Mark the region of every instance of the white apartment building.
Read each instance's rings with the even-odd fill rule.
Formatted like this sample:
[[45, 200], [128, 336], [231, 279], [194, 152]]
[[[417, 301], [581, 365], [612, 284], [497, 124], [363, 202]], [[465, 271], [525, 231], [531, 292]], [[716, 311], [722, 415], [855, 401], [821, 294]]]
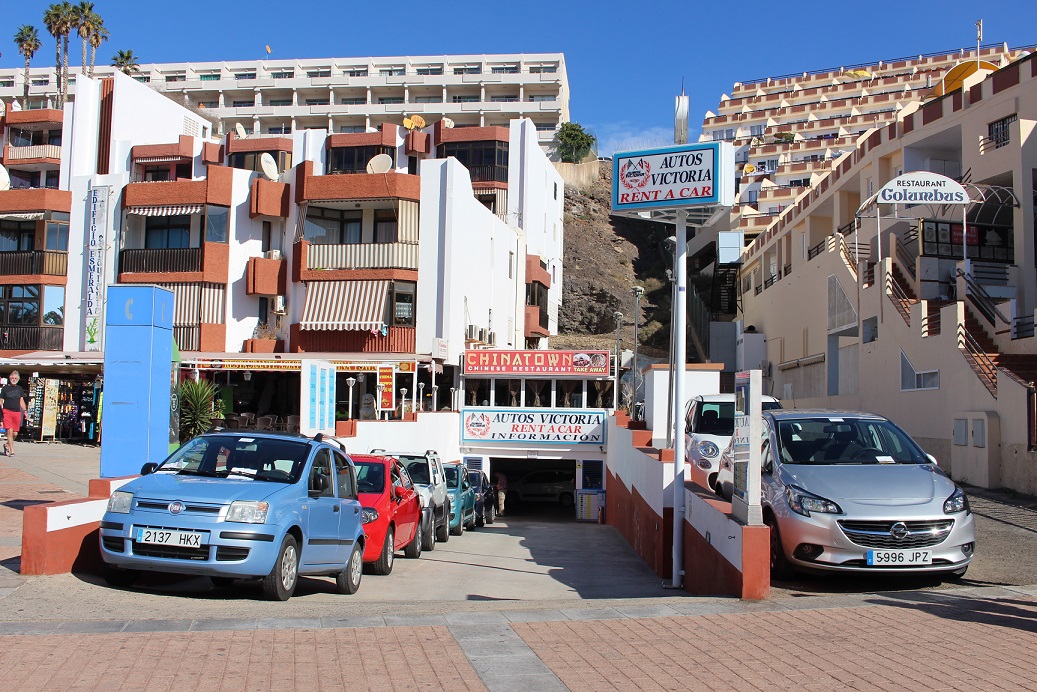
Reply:
[[[512, 119], [531, 119], [539, 145], [553, 157], [556, 146], [555, 133], [560, 124], [569, 121], [569, 91], [564, 56], [560, 53], [530, 54], [415, 56], [145, 64], [133, 75], [136, 80], [182, 100], [182, 104], [203, 110], [219, 124], [217, 135], [228, 132], [240, 123], [247, 134], [284, 135], [300, 130], [324, 130], [330, 133], [364, 133], [379, 129], [383, 123], [400, 124], [404, 116], [418, 114], [430, 123], [447, 117], [458, 127], [508, 126]], [[31, 68], [29, 109], [55, 108], [57, 79], [53, 67]], [[0, 99], [22, 98], [24, 82], [23, 69], [0, 70]], [[98, 65], [95, 77], [111, 76], [113, 67]], [[71, 94], [74, 99], [76, 74], [70, 74]]]

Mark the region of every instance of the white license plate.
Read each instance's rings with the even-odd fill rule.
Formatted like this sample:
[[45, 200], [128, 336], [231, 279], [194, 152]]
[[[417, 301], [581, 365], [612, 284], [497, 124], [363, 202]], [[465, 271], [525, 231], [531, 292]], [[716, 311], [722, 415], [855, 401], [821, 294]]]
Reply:
[[867, 565], [872, 566], [899, 566], [932, 565], [932, 554], [930, 550], [919, 549], [917, 550], [875, 550], [867, 552]]
[[203, 533], [143, 528], [136, 528], [135, 540], [140, 543], [167, 545], [182, 547], [200, 547], [206, 544], [205, 537]]

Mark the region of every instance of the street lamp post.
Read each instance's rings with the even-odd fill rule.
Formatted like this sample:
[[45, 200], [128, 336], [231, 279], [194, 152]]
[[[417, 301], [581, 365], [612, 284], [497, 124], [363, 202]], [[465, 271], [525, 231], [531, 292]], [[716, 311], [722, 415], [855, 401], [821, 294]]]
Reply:
[[345, 381], [349, 389], [348, 402], [348, 412], [347, 419], [353, 419], [353, 388], [357, 382], [357, 379], [353, 377], [348, 377]]
[[383, 392], [386, 386], [380, 382], [376, 386], [377, 393], [378, 399], [378, 418], [382, 419], [384, 414], [383, 403]]
[[432, 406], [432, 410], [435, 411], [437, 410], [437, 394], [439, 386], [434, 383], [431, 387]]
[[620, 390], [620, 364], [621, 332], [623, 318], [623, 314], [619, 311], [613, 311], [613, 317], [616, 322], [616, 339], [615, 362], [616, 373], [615, 376], [615, 398], [614, 409], [618, 409], [621, 403]]
[[640, 299], [645, 294], [645, 289], [641, 286], [634, 285], [631, 290], [634, 298], [634, 316], [633, 320], [634, 330], [633, 363], [633, 401], [631, 407], [632, 414], [634, 412], [638, 398], [640, 371], [638, 360], [639, 328], [640, 317], [639, 306]]
[[406, 397], [408, 389], [406, 388], [401, 388], [400, 391], [401, 395], [400, 410], [400, 418], [402, 419], [405, 413]]
[[425, 382], [419, 382], [417, 386], [419, 394], [418, 395], [418, 403], [419, 401], [418, 410], [423, 412], [424, 408], [423, 391], [425, 387]]
[[458, 388], [452, 386], [450, 389], [450, 410], [456, 410], [456, 389]]

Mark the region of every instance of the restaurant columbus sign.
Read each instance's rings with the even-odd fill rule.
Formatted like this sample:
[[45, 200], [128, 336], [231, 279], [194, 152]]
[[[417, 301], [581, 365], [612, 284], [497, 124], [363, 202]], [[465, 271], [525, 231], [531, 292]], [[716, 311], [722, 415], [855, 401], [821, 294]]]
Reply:
[[462, 411], [462, 441], [466, 443], [499, 442], [514, 442], [546, 444], [587, 444], [600, 445], [605, 443], [605, 413], [598, 411], [582, 411], [559, 409], [466, 409]]
[[970, 200], [963, 186], [955, 180], [942, 175], [925, 171], [916, 171], [899, 176], [890, 181], [879, 190], [876, 200], [879, 204], [968, 204]]

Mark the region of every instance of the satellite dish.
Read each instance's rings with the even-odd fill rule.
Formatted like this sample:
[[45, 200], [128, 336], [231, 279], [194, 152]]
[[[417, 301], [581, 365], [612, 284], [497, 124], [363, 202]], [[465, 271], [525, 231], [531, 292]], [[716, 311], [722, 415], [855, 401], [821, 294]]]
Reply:
[[279, 174], [276, 161], [270, 153], [264, 151], [260, 158], [260, 166], [263, 173], [270, 181], [278, 181]]
[[3, 116], [6, 112], [6, 107], [5, 103], [1, 100], [0, 101], [0, 117], [4, 117]]
[[411, 118], [405, 117], [403, 120], [403, 125], [405, 129], [409, 130], [413, 130], [415, 126]]
[[21, 105], [19, 104], [17, 100], [13, 100], [11, 104], [11, 110], [14, 111], [21, 111], [22, 109]]
[[372, 126], [368, 126], [366, 129], [367, 134], [368, 133], [377, 133], [381, 131], [376, 127]]
[[240, 122], [235, 124], [235, 130], [236, 134], [239, 139], [247, 139], [247, 134], [243, 126]]
[[386, 173], [393, 167], [393, 161], [391, 156], [387, 154], [378, 154], [369, 161], [366, 168], [367, 173], [373, 174]]
[[0, 166], [0, 191], [4, 191], [9, 190], [11, 185], [8, 171], [2, 166]]
[[747, 175], [751, 174], [755, 171], [755, 167], [751, 164], [746, 164], [744, 165], [743, 170], [743, 174]]
[[453, 120], [447, 117], [443, 117], [441, 121], [444, 127], [449, 129], [454, 127], [455, 125]]

